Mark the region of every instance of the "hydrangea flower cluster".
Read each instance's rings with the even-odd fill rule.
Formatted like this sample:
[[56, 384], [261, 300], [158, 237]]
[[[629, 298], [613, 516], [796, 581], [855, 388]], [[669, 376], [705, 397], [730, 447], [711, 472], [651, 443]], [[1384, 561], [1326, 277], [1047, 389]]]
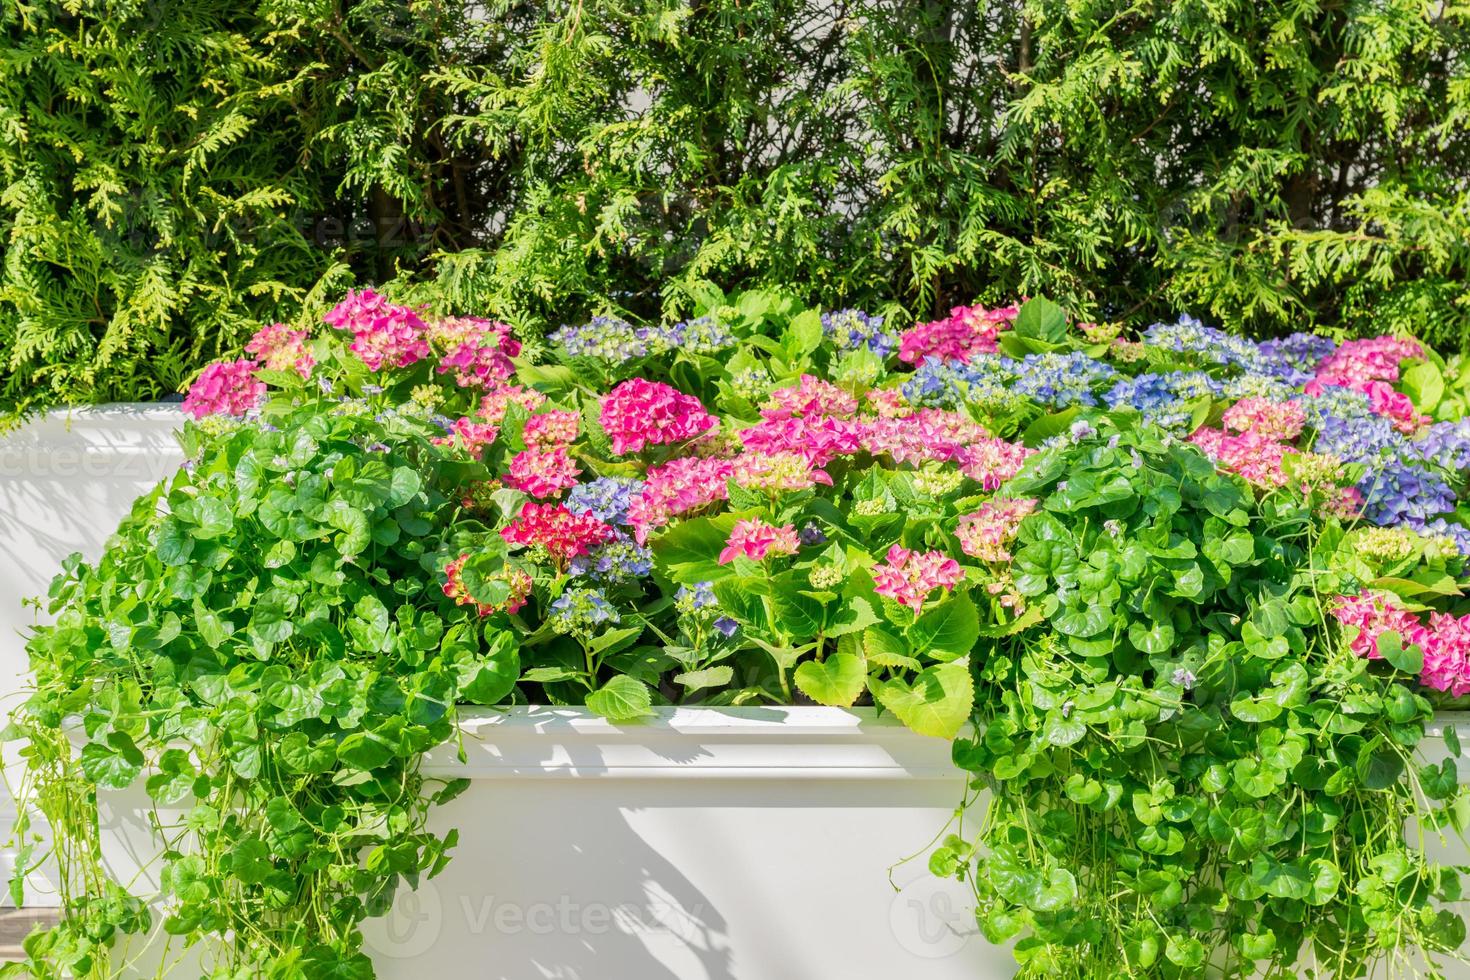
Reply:
[[502, 582], [507, 590], [507, 598], [499, 604], [480, 603], [471, 597], [462, 582], [462, 568], [471, 556], [467, 552], [447, 563], [444, 572], [446, 581], [442, 588], [445, 595], [454, 600], [457, 604], [474, 606], [479, 616], [486, 616], [502, 611], [513, 615], [523, 607], [531, 594], [534, 581], [528, 572], [514, 566], [504, 566], [486, 576], [488, 582]]
[[426, 327], [427, 339], [444, 350], [436, 369], [441, 374], [453, 372], [459, 386], [486, 388], [507, 380], [514, 374], [514, 368], [511, 359], [520, 353], [521, 345], [511, 334], [511, 328], [504, 323], [472, 317], [460, 317], [435, 320]]
[[1458, 617], [1450, 614], [1435, 612], [1430, 614], [1428, 624], [1383, 593], [1363, 592], [1358, 595], [1339, 597], [1331, 610], [1341, 624], [1358, 630], [1350, 641], [1350, 647], [1357, 655], [1371, 659], [1381, 659], [1378, 644], [1384, 633], [1396, 633], [1403, 647], [1416, 646], [1423, 652], [1423, 668], [1418, 679], [1425, 686], [1459, 697], [1470, 692], [1470, 616]]
[[308, 331], [293, 329], [282, 323], [274, 323], [256, 332], [245, 346], [245, 351], [256, 356], [260, 367], [276, 371], [295, 371], [304, 379], [309, 378], [316, 362], [313, 354], [307, 345]]
[[544, 549], [558, 568], [565, 568], [572, 558], [589, 553], [593, 548], [613, 538], [616, 533], [612, 527], [589, 514], [576, 514], [562, 504], [526, 502], [516, 518], [500, 530], [501, 535], [507, 544]]
[[885, 359], [893, 353], [898, 344], [899, 339], [896, 332], [884, 329], [884, 317], [872, 316], [861, 310], [851, 309], [823, 312], [821, 319], [824, 335], [832, 341], [838, 350], [850, 350], [866, 348]]
[[966, 361], [979, 354], [993, 354], [998, 350], [997, 339], [1000, 332], [1010, 327], [1019, 310], [1014, 306], [989, 310], [979, 306], [953, 308], [948, 317], [915, 326], [901, 335], [899, 347], [899, 360], [911, 364], [918, 364], [927, 358]]
[[956, 532], [963, 552], [984, 562], [999, 564], [1011, 562], [1012, 556], [1007, 547], [1015, 538], [1023, 519], [1034, 512], [1039, 502], [1035, 499], [997, 497], [981, 505], [980, 510], [961, 516]]
[[616, 607], [600, 589], [578, 586], [574, 586], [567, 589], [551, 603], [548, 620], [555, 632], [589, 638], [595, 634], [602, 625], [620, 623], [620, 615]]
[[206, 367], [187, 393], [182, 406], [183, 410], [198, 419], [217, 414], [242, 416], [261, 406], [266, 394], [266, 385], [255, 377], [257, 362], [247, 359], [226, 362], [216, 362]]
[[642, 481], [621, 477], [600, 477], [591, 481], [579, 484], [572, 488], [565, 501], [568, 508], [577, 513], [586, 513], [610, 525], [630, 526], [629, 510], [633, 501], [641, 492], [643, 485]]
[[627, 534], [616, 532], [614, 537], [588, 554], [572, 558], [568, 570], [572, 577], [586, 576], [608, 584], [622, 584], [647, 577], [652, 572], [653, 554], [648, 548], [632, 540]]
[[1202, 361], [1249, 370], [1261, 360], [1257, 345], [1248, 340], [1205, 325], [1193, 317], [1182, 315], [1174, 324], [1154, 323], [1143, 333], [1143, 340], [1146, 345], [1196, 356]]
[[884, 561], [872, 569], [877, 595], [890, 597], [919, 614], [928, 598], [936, 589], [947, 592], [964, 578], [964, 571], [954, 559], [939, 551], [917, 552], [894, 544], [887, 553]]
[[1098, 404], [1094, 390], [1115, 376], [1116, 369], [1079, 351], [1064, 354], [1052, 353], [1026, 355], [1015, 371], [1016, 377], [1015, 388], [1021, 394], [1038, 402], [1059, 408], [1063, 408], [1075, 405], [1094, 406]]
[[528, 449], [516, 454], [511, 460], [505, 482], [510, 487], [521, 490], [533, 497], [542, 498], [554, 497], [577, 484], [580, 469], [570, 457], [565, 445], [555, 445], [548, 448]]
[[727, 564], [740, 555], [758, 562], [771, 555], [795, 555], [799, 549], [800, 544], [795, 527], [791, 524], [777, 527], [759, 519], [737, 521], [733, 526], [725, 547], [718, 556], [718, 564]]
[[665, 384], [634, 378], [617, 385], [600, 402], [600, 423], [611, 439], [613, 452], [618, 455], [642, 452], [647, 446], [686, 442], [714, 428], [718, 421], [706, 411], [698, 399]]
[[345, 299], [324, 316], [323, 320], [334, 327], [351, 332], [353, 338], [350, 348], [371, 371], [406, 367], [428, 356], [430, 352], [426, 325], [417, 312], [411, 308], [391, 303], [369, 288], [357, 293], [349, 291]]
[[736, 338], [726, 326], [713, 316], [707, 315], [667, 325], [635, 326], [617, 317], [597, 316], [586, 324], [562, 327], [549, 336], [571, 357], [584, 357], [615, 365], [681, 351], [690, 354], [708, 356], [728, 349], [736, 344]]

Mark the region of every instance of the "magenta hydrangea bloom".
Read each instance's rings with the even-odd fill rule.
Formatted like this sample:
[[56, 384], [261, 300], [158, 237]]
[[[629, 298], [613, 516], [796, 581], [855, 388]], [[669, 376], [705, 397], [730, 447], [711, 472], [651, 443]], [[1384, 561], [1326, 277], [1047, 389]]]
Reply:
[[337, 328], [351, 331], [353, 338], [350, 348], [371, 371], [405, 367], [426, 357], [430, 352], [425, 323], [412, 308], [391, 303], [369, 288], [357, 293], [349, 291], [345, 299], [323, 317], [325, 322]]
[[953, 308], [949, 317], [918, 325], [903, 333], [900, 340], [899, 359], [907, 363], [918, 364], [927, 358], [968, 361], [977, 354], [994, 354], [998, 351], [997, 339], [1000, 331], [1009, 327], [1019, 312], [1019, 308], [1015, 305], [991, 310], [978, 306]]
[[213, 363], [205, 368], [187, 393], [182, 408], [197, 419], [216, 414], [242, 416], [261, 405], [266, 396], [266, 387], [254, 374], [259, 365], [249, 358], [234, 361]]
[[707, 412], [697, 398], [682, 393], [668, 385], [639, 378], [634, 378], [619, 384], [601, 399], [600, 423], [611, 439], [614, 455], [642, 452], [646, 446], [684, 442], [711, 430], [718, 424], [716, 418]]

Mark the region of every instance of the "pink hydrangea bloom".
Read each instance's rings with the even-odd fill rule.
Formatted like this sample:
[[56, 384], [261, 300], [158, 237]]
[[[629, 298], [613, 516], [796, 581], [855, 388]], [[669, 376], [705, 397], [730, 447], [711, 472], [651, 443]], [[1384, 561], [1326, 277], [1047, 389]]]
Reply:
[[636, 541], [642, 544], [651, 530], [666, 524], [674, 517], [689, 514], [709, 505], [728, 498], [728, 481], [734, 471], [734, 465], [730, 460], [718, 458], [682, 457], [648, 469], [641, 493], [633, 499], [628, 508], [628, 523], [634, 527]]
[[518, 612], [524, 605], [532, 590], [533, 581], [530, 575], [521, 569], [507, 566], [488, 577], [505, 581], [511, 591], [504, 603], [497, 605], [478, 602], [471, 597], [461, 581], [462, 569], [470, 555], [463, 554], [447, 564], [445, 568], [446, 581], [442, 588], [443, 593], [460, 605], [473, 605], [479, 615], [486, 616], [501, 610], [511, 614]]
[[840, 455], [850, 455], [860, 451], [865, 426], [859, 421], [818, 416], [797, 418], [769, 419], [740, 431], [737, 436], [747, 450], [770, 455], [793, 453], [803, 456], [813, 467], [822, 467]]
[[888, 455], [897, 463], [917, 464], [928, 461], [942, 462], [957, 459], [965, 448], [977, 442], [990, 439], [988, 431], [980, 424], [956, 412], [928, 408], [903, 417], [874, 419], [866, 425], [863, 436], [863, 447], [873, 455]]
[[994, 490], [1019, 472], [1026, 458], [1036, 451], [1017, 443], [1010, 443], [998, 438], [987, 438], [977, 440], [961, 449], [957, 456], [963, 474], [968, 478], [977, 482], [986, 490]]
[[1238, 474], [1251, 483], [1266, 487], [1283, 487], [1289, 482], [1281, 466], [1290, 447], [1257, 431], [1247, 431], [1236, 435], [1208, 427], [1200, 427], [1189, 440], [1214, 460], [1220, 468]]
[[1424, 357], [1424, 349], [1416, 340], [1381, 336], [1373, 338], [1346, 341], [1317, 366], [1317, 380], [1322, 383], [1357, 388], [1361, 384], [1374, 380], [1391, 382], [1399, 380], [1400, 362], [1407, 359]]
[[792, 524], [778, 527], [757, 519], [736, 521], [727, 540], [727, 544], [718, 557], [718, 564], [727, 564], [740, 554], [757, 562], [770, 555], [794, 555], [799, 549], [799, 541], [796, 529]]
[[983, 504], [979, 510], [961, 517], [956, 531], [963, 553], [987, 562], [996, 563], [1008, 562], [1013, 558], [1007, 547], [1013, 541], [1024, 518], [1034, 512], [1039, 501], [1032, 498], [1009, 498], [997, 497]]
[[1391, 420], [1395, 428], [1406, 434], [1412, 434], [1430, 420], [1428, 416], [1422, 415], [1416, 411], [1412, 401], [1408, 396], [1395, 390], [1390, 384], [1380, 381], [1370, 381], [1361, 385], [1359, 390], [1368, 395], [1372, 411]]
[[479, 459], [484, 449], [494, 443], [498, 436], [499, 429], [498, 425], [477, 422], [467, 417], [461, 417], [451, 424], [448, 434], [432, 440], [435, 445], [457, 447], [475, 459]]
[[511, 461], [505, 483], [534, 497], [542, 498], [553, 497], [576, 484], [581, 470], [570, 457], [564, 444], [545, 449], [528, 449], [516, 454]]
[[612, 441], [612, 451], [617, 455], [640, 452], [647, 446], [687, 441], [714, 428], [718, 421], [707, 412], [697, 398], [682, 393], [668, 385], [635, 377], [619, 384], [601, 399], [600, 423]]
[[1340, 596], [1332, 606], [1332, 613], [1343, 625], [1356, 627], [1358, 632], [1350, 641], [1350, 647], [1357, 655], [1371, 659], [1380, 659], [1377, 644], [1379, 637], [1386, 631], [1398, 632], [1402, 646], [1418, 645], [1425, 660], [1418, 681], [1432, 689], [1446, 691], [1457, 697], [1470, 693], [1470, 616], [1459, 617], [1432, 611], [1427, 625], [1416, 615], [1400, 606], [1388, 594], [1365, 591], [1356, 596]]
[[329, 325], [352, 332], [353, 338], [350, 348], [370, 370], [405, 367], [426, 357], [430, 351], [425, 332], [427, 327], [416, 311], [411, 308], [391, 303], [369, 288], [357, 294], [349, 290], [345, 299], [323, 317]]
[[478, 413], [481, 418], [496, 425], [502, 422], [510, 405], [518, 405], [532, 412], [541, 407], [546, 401], [546, 396], [538, 391], [516, 385], [503, 385], [494, 388], [482, 398]]
[[612, 527], [589, 514], [576, 514], [561, 504], [526, 502], [514, 520], [499, 532], [508, 544], [524, 546], [538, 546], [544, 548], [558, 567], [564, 567], [571, 558], [588, 553], [593, 548], [614, 538], [615, 532]]
[[1365, 591], [1356, 596], [1340, 596], [1331, 606], [1332, 615], [1343, 625], [1356, 627], [1359, 632], [1350, 640], [1350, 647], [1356, 655], [1378, 660], [1377, 640], [1382, 633], [1389, 631], [1398, 632], [1404, 646], [1416, 644], [1425, 649], [1428, 643], [1429, 635], [1422, 622], [1412, 613], [1398, 605], [1385, 594]]
[[817, 416], [841, 418], [849, 418], [856, 414], [858, 406], [857, 398], [849, 392], [835, 385], [810, 375], [802, 375], [799, 385], [775, 390], [760, 410], [762, 417], [767, 420]]
[[511, 328], [504, 323], [472, 317], [458, 317], [438, 320], [429, 324], [426, 330], [427, 338], [445, 351], [437, 368], [438, 373], [455, 372], [456, 383], [463, 387], [488, 387], [512, 377], [515, 369], [510, 359], [519, 354], [522, 345], [511, 336]]
[[918, 325], [903, 333], [900, 339], [899, 358], [906, 363], [918, 364], [928, 357], [969, 361], [974, 354], [996, 354], [998, 333], [1009, 327], [1019, 311], [1016, 306], [987, 310], [981, 306], [953, 308], [949, 317]]
[[313, 355], [306, 345], [308, 334], [307, 330], [295, 330], [283, 323], [274, 323], [257, 331], [245, 347], [245, 352], [256, 355], [264, 369], [276, 371], [294, 370], [303, 378], [309, 378], [316, 362]]
[[529, 447], [545, 448], [561, 445], [567, 445], [575, 441], [578, 435], [580, 420], [580, 413], [576, 411], [567, 411], [556, 410], [531, 416], [527, 421], [523, 431], [523, 439]]
[[1428, 643], [1424, 647], [1424, 666], [1419, 678], [1420, 682], [1433, 689], [1448, 692], [1457, 698], [1470, 692], [1470, 615], [1460, 617], [1437, 612], [1431, 613]]
[[1270, 439], [1291, 440], [1300, 434], [1305, 424], [1306, 414], [1304, 407], [1298, 402], [1278, 402], [1263, 398], [1248, 397], [1240, 400], [1224, 412], [1223, 421], [1226, 428], [1239, 433], [1252, 432]]
[[964, 571], [955, 560], [938, 551], [916, 552], [894, 544], [887, 553], [885, 562], [873, 567], [876, 594], [889, 597], [919, 613], [930, 593], [936, 589], [948, 590], [964, 578]]
[[254, 360], [242, 359], [236, 361], [212, 363], [204, 369], [189, 390], [181, 408], [198, 419], [215, 414], [242, 416], [261, 405], [266, 396], [266, 386], [255, 377], [254, 373], [258, 366]]

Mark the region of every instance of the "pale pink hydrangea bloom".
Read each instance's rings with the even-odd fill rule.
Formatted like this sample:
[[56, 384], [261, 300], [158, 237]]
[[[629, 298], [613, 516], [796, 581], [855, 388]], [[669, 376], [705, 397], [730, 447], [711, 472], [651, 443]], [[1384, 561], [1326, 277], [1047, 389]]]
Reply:
[[799, 549], [799, 540], [794, 524], [777, 527], [758, 519], [736, 521], [718, 560], [718, 564], [727, 564], [740, 554], [759, 562], [770, 555], [795, 555]]
[[928, 461], [944, 462], [957, 459], [965, 448], [979, 441], [990, 439], [989, 433], [982, 425], [956, 412], [929, 408], [898, 418], [870, 420], [865, 427], [862, 445], [873, 455], [888, 455], [897, 463], [919, 464]]
[[575, 441], [579, 432], [580, 413], [576, 411], [553, 410], [548, 412], [531, 416], [526, 422], [523, 432], [523, 438], [528, 447], [547, 448], [559, 445], [567, 445]]
[[539, 391], [516, 385], [503, 385], [494, 388], [482, 398], [478, 413], [481, 418], [488, 422], [498, 424], [502, 422], [510, 405], [518, 405], [533, 413], [546, 402], [546, 396]]
[[728, 480], [734, 472], [734, 465], [730, 460], [713, 457], [681, 457], [648, 469], [641, 493], [632, 500], [628, 508], [628, 523], [633, 526], [636, 540], [642, 544], [651, 530], [664, 525], [677, 516], [683, 516], [728, 498]]
[[236, 361], [211, 363], [203, 370], [186, 395], [181, 408], [198, 419], [212, 414], [244, 415], [260, 406], [266, 397], [266, 386], [255, 377], [254, 373], [258, 366], [254, 360], [241, 359]]
[[1261, 436], [1272, 439], [1291, 440], [1300, 434], [1305, 424], [1306, 414], [1305, 408], [1298, 402], [1278, 402], [1263, 398], [1249, 397], [1240, 400], [1224, 412], [1223, 421], [1226, 428], [1239, 433], [1253, 432]]
[[988, 438], [978, 440], [962, 448], [957, 456], [963, 474], [968, 478], [977, 482], [986, 490], [994, 490], [1019, 472], [1027, 457], [1036, 451], [1021, 444], [1008, 442], [998, 438]]
[[499, 427], [494, 424], [477, 422], [467, 417], [461, 417], [451, 424], [448, 434], [431, 440], [435, 445], [458, 447], [474, 459], [479, 459], [483, 450], [494, 443], [499, 433]]
[[801, 378], [799, 385], [774, 390], [760, 410], [762, 417], [769, 420], [791, 418], [796, 416], [809, 417], [817, 416], [841, 418], [849, 418], [856, 414], [858, 407], [857, 398], [849, 392], [829, 382], [804, 374]]
[[687, 441], [714, 428], [718, 420], [707, 412], [697, 398], [680, 392], [669, 385], [635, 377], [619, 384], [601, 399], [600, 423], [611, 439], [613, 453], [617, 455], [640, 452], [647, 446]]
[[963, 552], [982, 561], [994, 563], [1005, 563], [1013, 560], [1007, 546], [1013, 541], [1024, 518], [1034, 512], [1038, 502], [1035, 498], [1008, 498], [998, 497], [984, 503], [976, 512], [961, 516], [956, 532]]
[[913, 413], [913, 408], [905, 398], [901, 389], [897, 388], [873, 389], [866, 392], [865, 397], [879, 417], [886, 418], [895, 418]]
[[313, 355], [306, 345], [308, 334], [307, 330], [295, 330], [282, 323], [274, 323], [257, 331], [245, 347], [245, 352], [256, 355], [264, 369], [276, 371], [294, 370], [303, 378], [309, 378], [316, 362]]
[[511, 328], [504, 323], [473, 317], [457, 317], [437, 320], [428, 324], [426, 331], [427, 338], [445, 351], [437, 368], [438, 373], [455, 372], [456, 383], [463, 387], [489, 387], [510, 378], [515, 371], [510, 359], [519, 354], [522, 345], [511, 336]]
[[990, 310], [978, 306], [953, 308], [949, 317], [918, 325], [903, 333], [900, 339], [899, 358], [906, 363], [918, 364], [928, 357], [969, 361], [975, 354], [993, 354], [998, 350], [997, 339], [1000, 331], [1009, 327], [1019, 312], [1018, 307], [1012, 306]]
[[357, 293], [349, 290], [345, 299], [323, 317], [324, 321], [337, 328], [350, 331], [354, 337], [350, 347], [370, 370], [405, 367], [426, 357], [430, 351], [424, 322], [413, 308], [390, 303], [369, 288]]
[[930, 593], [936, 589], [949, 590], [964, 578], [964, 571], [954, 559], [938, 551], [916, 552], [894, 544], [889, 550], [883, 563], [872, 569], [876, 594], [889, 597], [919, 613]]
[[570, 457], [564, 445], [556, 445], [547, 449], [528, 449], [516, 454], [511, 460], [505, 483], [510, 487], [521, 490], [533, 497], [542, 498], [553, 497], [575, 485], [581, 470]]
[[740, 487], [766, 492], [792, 492], [810, 488], [817, 484], [832, 485], [832, 479], [825, 471], [814, 467], [806, 457], [798, 453], [781, 452], [773, 454], [757, 453], [746, 453], [734, 459], [732, 478]]

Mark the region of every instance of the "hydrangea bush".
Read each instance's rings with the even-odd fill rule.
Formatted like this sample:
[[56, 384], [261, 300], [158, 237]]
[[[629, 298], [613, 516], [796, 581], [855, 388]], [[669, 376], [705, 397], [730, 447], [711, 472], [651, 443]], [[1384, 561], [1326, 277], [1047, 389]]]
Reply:
[[426, 809], [461, 789], [418, 776], [420, 754], [449, 737], [462, 704], [580, 704], [618, 723], [635, 723], [663, 705], [871, 705], [923, 735], [953, 740], [955, 761], [991, 799], [978, 828], [958, 822], [929, 859], [934, 872], [972, 882], [985, 935], [1013, 945], [1025, 975], [1191, 977], [1211, 963], [1227, 976], [1304, 969], [1345, 976], [1409, 955], [1450, 953], [1463, 941], [1458, 873], [1427, 858], [1424, 843], [1467, 824], [1453, 726], [1445, 730], [1448, 757], [1431, 764], [1419, 750], [1434, 709], [1470, 692], [1470, 604], [1463, 599], [1470, 508], [1460, 502], [1470, 450], [1463, 384], [1412, 338], [1343, 342], [1302, 335], [1259, 344], [1184, 318], [1127, 335], [1118, 325], [1074, 323], [1044, 298], [1000, 309], [969, 307], [901, 332], [860, 310], [807, 311], [775, 293], [748, 293], [671, 326], [598, 318], [525, 350], [502, 323], [470, 317], [437, 319], [367, 291], [348, 295], [314, 332], [267, 326], [236, 360], [206, 368], [187, 397], [186, 467], [136, 506], [96, 567], [71, 561], [50, 594], [57, 621], [30, 642], [37, 690], [17, 716], [33, 792], [64, 857], [67, 918], [27, 944], [33, 976], [110, 975], [112, 940], [150, 927], [153, 909], [99, 872], [95, 792], [139, 781], [181, 820], [160, 826], [165, 932], [209, 943], [219, 975], [371, 977], [356, 926], [443, 863], [454, 841], [425, 831]]

